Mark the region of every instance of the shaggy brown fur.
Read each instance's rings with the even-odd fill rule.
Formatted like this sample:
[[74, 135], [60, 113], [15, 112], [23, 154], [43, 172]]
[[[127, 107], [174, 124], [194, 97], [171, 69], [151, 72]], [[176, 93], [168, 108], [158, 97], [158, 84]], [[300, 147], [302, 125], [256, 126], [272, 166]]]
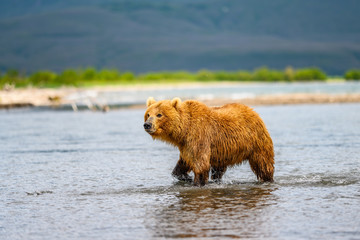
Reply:
[[240, 104], [228, 104], [221, 107], [208, 107], [204, 104], [198, 101], [190, 100], [183, 102], [178, 98], [171, 100], [165, 100], [156, 102], [152, 97], [147, 100], [147, 109], [144, 118], [145, 121], [144, 128], [153, 138], [162, 140], [178, 147], [180, 151], [180, 158], [176, 166], [173, 171], [173, 175], [182, 180], [189, 180], [188, 172], [194, 171], [194, 185], [205, 185], [208, 181], [210, 169], [212, 180], [220, 180], [228, 166], [232, 166], [236, 164], [241, 164], [244, 160], [248, 160], [251, 168], [260, 182], [269, 181], [273, 181], [274, 165], [274, 153], [272, 140], [263, 122], [257, 113], [247, 106]]

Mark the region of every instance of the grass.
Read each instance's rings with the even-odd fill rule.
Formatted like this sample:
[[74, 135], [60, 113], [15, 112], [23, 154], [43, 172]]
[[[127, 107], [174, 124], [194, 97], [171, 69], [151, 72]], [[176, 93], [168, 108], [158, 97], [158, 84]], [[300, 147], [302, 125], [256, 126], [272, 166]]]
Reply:
[[[115, 85], [126, 85], [156, 83], [171, 83], [194, 82], [220, 82], [224, 81], [245, 82], [283, 82], [316, 81], [324, 81], [330, 79], [321, 69], [315, 68], [308, 68], [296, 69], [288, 67], [282, 71], [262, 67], [251, 71], [246, 71], [242, 70], [236, 71], [212, 71], [203, 69], [196, 72], [180, 71], [149, 72], [144, 74], [135, 74], [131, 72], [121, 72], [116, 69], [108, 69], [96, 70], [95, 68], [77, 69], [67, 69], [60, 73], [56, 73], [51, 71], [39, 71], [29, 75], [23, 73], [16, 70], [9, 70], [0, 76], [0, 89], [11, 87], [20, 88], [24, 87], [55, 88], [64, 86], [83, 87]], [[344, 75], [345, 80], [360, 80], [360, 70], [349, 70]]]

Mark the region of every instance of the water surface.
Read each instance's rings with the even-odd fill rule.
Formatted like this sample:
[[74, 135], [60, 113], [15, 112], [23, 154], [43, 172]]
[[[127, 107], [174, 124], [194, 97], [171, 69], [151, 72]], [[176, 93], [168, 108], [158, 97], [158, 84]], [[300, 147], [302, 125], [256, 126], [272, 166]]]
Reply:
[[231, 239], [235, 238], [262, 239], [360, 239], [360, 104], [335, 104], [331, 105], [299, 105], [255, 107], [256, 111], [262, 116], [274, 141], [276, 157], [275, 183], [259, 184], [247, 163], [228, 170], [221, 184], [212, 183], [200, 188], [176, 181], [170, 174], [178, 158], [178, 150], [162, 142], [154, 141], [142, 129], [144, 110], [127, 110], [111, 111], [105, 114], [97, 112], [43, 111], [28, 109], [0, 111], [0, 210], [0, 239], [206, 239]]
[[265, 95], [287, 94], [296, 93], [314, 93], [337, 94], [343, 94], [360, 93], [360, 81], [348, 81], [344, 82], [308, 82], [286, 83], [239, 83], [221, 84], [223, 83], [204, 85], [175, 86], [153, 87], [128, 89], [112, 91], [87, 91], [69, 96], [69, 100], [75, 101], [78, 105], [87, 104], [95, 99], [95, 104], [124, 105], [139, 104], [143, 104], [149, 96], [153, 96], [157, 99], [171, 99], [175, 96], [185, 99], [192, 99], [207, 100], [223, 98], [236, 100]]

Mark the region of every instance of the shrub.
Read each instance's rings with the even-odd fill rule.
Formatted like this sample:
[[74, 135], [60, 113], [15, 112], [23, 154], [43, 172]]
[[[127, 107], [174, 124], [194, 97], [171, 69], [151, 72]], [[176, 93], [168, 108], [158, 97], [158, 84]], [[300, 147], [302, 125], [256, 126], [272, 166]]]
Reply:
[[275, 70], [271, 70], [266, 67], [262, 67], [255, 70], [252, 77], [252, 80], [261, 81], [280, 81], [285, 79], [284, 73], [280, 71]]
[[186, 71], [175, 71], [177, 72], [172, 72], [172, 79], [181, 80], [189, 80], [194, 79], [194, 74], [191, 73]]
[[101, 70], [97, 75], [97, 78], [101, 80], [116, 80], [120, 79], [120, 74], [118, 70], [114, 69], [105, 69]]
[[64, 71], [56, 78], [56, 83], [59, 85], [70, 85], [77, 86], [80, 78], [78, 73], [75, 70], [69, 69]]
[[120, 76], [120, 78], [121, 80], [130, 81], [134, 80], [135, 78], [134, 74], [131, 72], [126, 72], [124, 73]]
[[301, 81], [320, 80], [326, 80], [327, 77], [325, 73], [319, 69], [317, 68], [306, 68], [304, 69], [300, 69], [295, 71], [294, 78], [294, 80]]
[[360, 80], [360, 69], [352, 69], [350, 70], [349, 70], [344, 74], [344, 78], [347, 80]]
[[226, 81], [233, 81], [237, 80], [237, 74], [233, 72], [223, 71], [218, 71], [214, 73], [214, 78], [215, 80]]
[[149, 81], [168, 80], [187, 80], [194, 79], [194, 74], [191, 73], [186, 71], [176, 71], [172, 72], [166, 71], [162, 71], [164, 72], [151, 72], [144, 74], [138, 75], [137, 78], [143, 80]]
[[161, 78], [159, 74], [158, 73], [150, 72], [148, 73], [139, 75], [138, 78], [138, 79], [147, 80], [159, 80]]
[[294, 80], [295, 70], [290, 66], [289, 66], [285, 68], [284, 73], [284, 77], [286, 81], [292, 81]]
[[252, 74], [250, 72], [246, 71], [238, 71], [236, 74], [236, 80], [241, 81], [250, 81], [252, 78]]
[[3, 78], [2, 72], [0, 72], [0, 90], [3, 89], [3, 88], [5, 84], [5, 82]]
[[81, 79], [89, 81], [94, 80], [97, 78], [97, 72], [95, 68], [88, 68], [84, 70], [81, 75]]
[[213, 80], [214, 79], [214, 75], [213, 72], [209, 71], [205, 69], [201, 70], [196, 73], [196, 77], [194, 77], [198, 80], [202, 81], [206, 81]]
[[6, 85], [8, 86], [19, 87], [23, 87], [28, 85], [29, 84], [28, 80], [25, 75], [26, 74], [20, 74], [18, 70], [13, 69], [10, 69], [2, 76], [1, 81], [1, 85], [2, 87]]
[[29, 78], [29, 80], [32, 85], [42, 87], [54, 84], [55, 80], [57, 77], [57, 76], [54, 72], [48, 71], [38, 71], [40, 72], [33, 73]]

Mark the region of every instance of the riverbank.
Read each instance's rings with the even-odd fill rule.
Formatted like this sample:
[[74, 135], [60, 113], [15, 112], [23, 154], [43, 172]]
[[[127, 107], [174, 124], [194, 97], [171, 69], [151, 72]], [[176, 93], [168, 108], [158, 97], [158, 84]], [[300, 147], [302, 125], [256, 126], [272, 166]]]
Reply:
[[[122, 95], [135, 95], [140, 92], [146, 95], [147, 91], [151, 94], [162, 90], [166, 91], [174, 89], [187, 89], [226, 88], [239, 87], [239, 84], [229, 82], [227, 83], [189, 83], [167, 84], [158, 85], [158, 84], [123, 86], [109, 86], [85, 88], [62, 88], [52, 89], [32, 88], [14, 89], [6, 91], [1, 89], [0, 94], [0, 109], [4, 109], [33, 106], [38, 107], [52, 107], [71, 106], [76, 109], [78, 105], [84, 105], [89, 108], [97, 108], [101, 109], [105, 107], [106, 109], [114, 107], [144, 107], [143, 101], [123, 102], [119, 101], [110, 103], [99, 99], [99, 95], [113, 94]], [[244, 93], [240, 96], [234, 97], [233, 95], [217, 97], [208, 97], [206, 94], [195, 97], [209, 105], [221, 105], [232, 102], [237, 102], [249, 105], [270, 105], [293, 104], [310, 104], [333, 103], [347, 103], [360, 102], [360, 92], [342, 93], [329, 93], [298, 92], [294, 93], [281, 93], [263, 94], [255, 95]], [[241, 83], [243, 87], [254, 86], [258, 86], [253, 83]]]

